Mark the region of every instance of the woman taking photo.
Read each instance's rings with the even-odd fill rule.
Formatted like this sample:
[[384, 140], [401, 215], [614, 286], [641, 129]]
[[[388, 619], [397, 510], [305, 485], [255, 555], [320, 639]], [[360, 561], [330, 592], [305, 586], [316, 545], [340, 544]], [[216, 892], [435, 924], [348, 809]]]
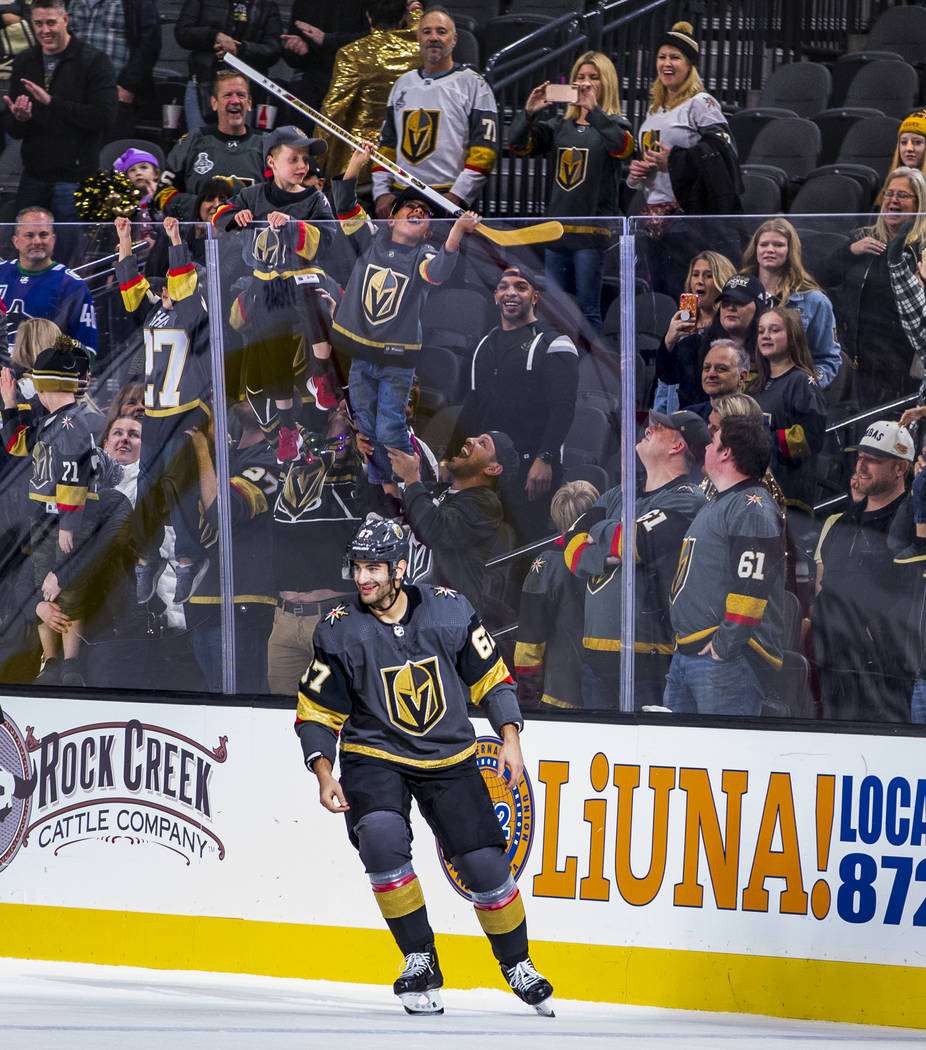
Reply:
[[804, 325], [818, 380], [824, 388], [836, 377], [841, 363], [840, 348], [835, 339], [836, 324], [832, 304], [803, 265], [800, 239], [793, 225], [785, 218], [775, 217], [761, 224], [754, 233], [743, 255], [743, 271], [755, 274], [774, 303], [796, 311]]
[[[538, 119], [549, 106], [547, 99], [549, 80], [533, 89], [522, 112], [515, 117], [510, 129], [509, 147], [519, 156], [541, 156], [555, 151], [554, 180], [547, 213], [562, 219], [617, 214], [622, 161], [634, 150], [628, 122], [622, 117], [617, 75], [611, 60], [599, 52], [589, 51], [577, 58], [568, 81], [576, 89], [576, 101], [568, 105], [563, 116], [545, 120]], [[611, 234], [607, 224], [568, 225], [560, 247], [545, 252], [547, 278], [577, 299], [583, 314], [595, 331], [601, 327], [601, 281], [603, 254]]]
[[772, 469], [788, 504], [812, 514], [815, 484], [814, 457], [822, 446], [825, 430], [825, 401], [815, 378], [813, 361], [800, 315], [795, 310], [775, 306], [760, 316], [757, 327], [756, 392], [753, 396], [760, 406], [769, 424], [773, 439]]
[[[698, 72], [699, 48], [688, 22], [678, 22], [659, 42], [656, 66], [657, 76], [650, 89], [650, 108], [638, 136], [640, 153], [630, 164], [628, 186], [642, 191], [645, 199], [642, 216], [670, 216], [684, 214], [736, 214], [742, 210], [737, 191], [739, 182], [738, 163], [727, 125], [719, 103], [705, 89]], [[700, 245], [710, 241], [727, 255], [738, 256], [740, 245], [732, 231], [720, 240], [716, 224], [709, 230], [682, 229], [677, 223], [652, 223], [649, 230], [651, 283], [655, 290], [671, 292], [680, 285], [685, 262]], [[685, 202], [678, 198], [684, 186]]]
[[[926, 179], [917, 168], [901, 167], [889, 172], [882, 191], [880, 212], [874, 225], [856, 230], [849, 244], [830, 258], [829, 274], [820, 274], [839, 287], [833, 293], [840, 325], [839, 336], [855, 370], [854, 396], [861, 408], [876, 407], [916, 391], [919, 380], [910, 375], [914, 352], [922, 355], [926, 347], [926, 327], [922, 286], [916, 273], [926, 242]], [[894, 248], [894, 265], [889, 265], [888, 246], [902, 233]]]

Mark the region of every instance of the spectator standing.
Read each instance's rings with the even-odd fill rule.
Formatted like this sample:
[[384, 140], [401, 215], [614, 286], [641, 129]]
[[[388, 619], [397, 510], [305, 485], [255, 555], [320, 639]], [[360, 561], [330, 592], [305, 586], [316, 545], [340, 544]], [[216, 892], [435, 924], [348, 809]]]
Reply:
[[187, 127], [191, 133], [200, 129], [206, 121], [204, 115], [208, 110], [207, 92], [226, 54], [231, 53], [264, 74], [277, 61], [282, 49], [282, 24], [277, 3], [272, 0], [185, 0], [177, 18], [174, 31], [177, 44], [190, 51], [189, 68], [190, 76], [184, 102]]
[[57, 242], [53, 214], [44, 207], [30, 206], [18, 212], [12, 243], [18, 254], [17, 259], [0, 262], [0, 298], [6, 310], [6, 324], [9, 335], [13, 336], [23, 320], [39, 317], [54, 321], [64, 333], [81, 343], [87, 351], [92, 362], [97, 350], [98, 336], [95, 311], [92, 296], [84, 281], [78, 277], [62, 263], [53, 259]]
[[[379, 142], [380, 151], [429, 186], [440, 191], [461, 207], [476, 202], [496, 159], [498, 147], [497, 106], [490, 87], [478, 72], [453, 62], [456, 31], [451, 15], [441, 7], [433, 7], [423, 15], [416, 31], [423, 65], [397, 79], [390, 92]], [[387, 170], [373, 166], [373, 188], [376, 216], [383, 219], [391, 215], [394, 199], [400, 188]]]
[[721, 418], [705, 451], [704, 472], [716, 488], [716, 495], [698, 512], [685, 534], [670, 594], [670, 615], [676, 643], [667, 678], [664, 703], [672, 712], [759, 716], [765, 691], [759, 675], [767, 670], [780, 671], [782, 660], [784, 569], [783, 517], [761, 481], [771, 457], [771, 441], [763, 418], [732, 415]]
[[[50, 210], [59, 223], [76, 223], [80, 221], [74, 198], [80, 182], [98, 170], [99, 151], [105, 134], [116, 117], [117, 95], [114, 67], [107, 55], [70, 34], [64, 0], [40, 0], [31, 7], [30, 17], [38, 44], [14, 57], [6, 109], [2, 115], [2, 125], [7, 134], [22, 141], [22, 172], [16, 198], [17, 211], [33, 204]], [[71, 263], [78, 232], [70, 229], [64, 233], [58, 254], [67, 263]]]
[[[706, 499], [691, 473], [700, 469], [710, 437], [706, 423], [692, 412], [680, 411], [668, 416], [654, 413], [636, 449], [645, 470], [644, 488], [636, 503], [635, 544], [637, 583], [635, 638], [636, 710], [648, 705], [661, 705], [674, 642], [669, 612], [669, 589], [678, 563], [684, 534]], [[621, 691], [620, 668], [622, 628], [623, 555], [622, 490], [617, 486], [609, 490], [566, 532], [565, 567], [585, 584], [584, 621], [581, 643], [582, 704], [586, 709], [618, 709]]]
[[363, 0], [344, 0], [336, 4], [319, 5], [317, 0], [295, 0], [289, 25], [283, 37], [283, 60], [296, 71], [289, 85], [291, 91], [313, 108], [319, 109], [330, 84], [336, 53], [340, 48], [365, 35], [369, 26], [364, 15], [367, 5]]
[[897, 722], [909, 721], [913, 686], [921, 660], [918, 634], [911, 622], [910, 612], [922, 562], [895, 560], [895, 556], [911, 543], [914, 531], [912, 506], [904, 488], [916, 453], [911, 433], [894, 421], [878, 420], [870, 425], [857, 446], [857, 483], [862, 499], [846, 511], [830, 516], [823, 525], [815, 556], [817, 564], [817, 593], [812, 612], [813, 650], [818, 672], [824, 718]]
[[153, 96], [152, 71], [161, 50], [161, 25], [156, 0], [69, 0], [68, 11], [70, 30], [80, 39], [108, 56], [116, 73], [118, 105], [116, 119], [108, 136], [113, 140], [133, 137], [136, 132], [136, 122], [139, 104]]
[[742, 272], [756, 274], [772, 303], [794, 310], [799, 314], [804, 325], [816, 372], [821, 387], [829, 386], [841, 366], [840, 346], [836, 340], [836, 325], [832, 304], [803, 265], [800, 239], [793, 225], [783, 217], [775, 217], [761, 224], [754, 233], [743, 254]]
[[[416, 67], [420, 58], [416, 28], [421, 11], [407, 12], [405, 0], [370, 0], [364, 12], [370, 28], [369, 34], [344, 46], [337, 52], [332, 79], [320, 108], [325, 116], [364, 141], [375, 141], [383, 125], [390, 90], [398, 77]], [[313, 133], [328, 143], [325, 171], [331, 179], [346, 169], [352, 151], [350, 147], [318, 125]], [[361, 179], [366, 183], [369, 178], [369, 166], [365, 166]]]
[[518, 113], [509, 130], [509, 147], [519, 156], [540, 156], [555, 151], [554, 179], [547, 213], [558, 218], [573, 217], [584, 220], [580, 225], [564, 226], [566, 237], [557, 247], [545, 251], [546, 278], [577, 298], [586, 319], [596, 332], [601, 326], [601, 292], [604, 251], [612, 234], [607, 224], [587, 223], [588, 216], [613, 216], [619, 213], [618, 194], [624, 160], [630, 156], [634, 145], [629, 123], [622, 117], [617, 73], [610, 59], [600, 52], [588, 51], [576, 59], [568, 81], [577, 88], [577, 102], [568, 106], [563, 116], [544, 120], [539, 119], [549, 109], [545, 98], [549, 80], [533, 89], [522, 112]]
[[812, 515], [816, 480], [814, 458], [823, 445], [826, 421], [826, 405], [814, 373], [813, 363], [800, 316], [796, 312], [783, 307], [776, 307], [763, 314], [758, 320], [756, 370], [757, 382], [754, 396], [769, 423], [773, 439], [772, 470], [788, 504]]
[[463, 436], [497, 429], [510, 435], [520, 459], [517, 484], [506, 488], [504, 495], [506, 515], [523, 543], [547, 534], [550, 499], [562, 478], [562, 446], [573, 420], [578, 384], [578, 351], [571, 338], [548, 329], [537, 321], [535, 311], [541, 295], [541, 280], [522, 266], [510, 266], [501, 272], [494, 292], [501, 322], [479, 341], [473, 355], [469, 388], [448, 448], [455, 450], [462, 446]]
[[880, 211], [873, 225], [856, 230], [849, 245], [833, 254], [822, 278], [833, 287], [842, 344], [854, 367], [854, 396], [861, 408], [874, 407], [915, 391], [918, 383], [909, 373], [913, 356], [926, 354], [925, 301], [919, 270], [926, 238], [926, 178], [918, 169], [903, 167], [892, 170], [884, 182]]
[[[672, 318], [663, 341], [667, 350], [672, 351], [680, 339], [690, 335], [701, 334], [710, 327], [718, 311], [718, 300], [725, 282], [737, 272], [730, 260], [718, 252], [705, 251], [691, 259], [682, 292], [697, 296], [697, 307], [693, 314], [690, 309], [676, 311]], [[661, 379], [657, 381], [657, 388], [653, 408], [663, 413], [677, 410], [678, 404], [678, 392], [674, 385], [665, 384]]]
[[421, 482], [419, 458], [391, 448], [389, 456], [395, 473], [405, 485], [402, 500], [405, 517], [418, 543], [407, 574], [414, 574], [410, 582], [425, 582], [448, 586], [463, 593], [488, 621], [496, 620], [495, 611], [500, 594], [492, 585], [492, 573], [484, 563], [507, 550], [502, 507], [497, 491], [509, 475], [516, 475], [518, 466], [517, 454], [508, 436], [497, 431], [467, 438], [459, 454], [447, 463], [451, 484], [435, 501]]
[[[701, 53], [690, 23], [678, 22], [659, 41], [656, 62], [657, 75], [650, 89], [650, 108], [637, 136], [641, 156], [631, 161], [627, 183], [644, 194], [643, 215], [656, 217], [688, 214], [735, 214], [742, 210], [737, 191], [739, 182], [738, 163], [728, 127], [719, 102], [706, 91], [697, 68]], [[672, 294], [681, 284], [683, 270], [692, 253], [693, 238], [703, 241], [703, 237], [677, 223], [655, 222], [647, 230], [650, 266], [656, 290]], [[733, 257], [736, 253], [724, 247], [723, 252]]]

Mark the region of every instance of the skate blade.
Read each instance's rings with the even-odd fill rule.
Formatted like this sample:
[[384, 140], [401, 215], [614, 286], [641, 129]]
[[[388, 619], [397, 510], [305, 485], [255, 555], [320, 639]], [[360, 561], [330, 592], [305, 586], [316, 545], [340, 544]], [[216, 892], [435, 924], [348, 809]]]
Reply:
[[551, 998], [548, 998], [534, 1005], [534, 1008], [538, 1014], [538, 1015], [548, 1017], [555, 1017]]
[[441, 996], [437, 990], [431, 990], [424, 992], [409, 992], [398, 995], [406, 1012], [413, 1015], [426, 1014], [432, 1015], [443, 1014], [444, 1010]]

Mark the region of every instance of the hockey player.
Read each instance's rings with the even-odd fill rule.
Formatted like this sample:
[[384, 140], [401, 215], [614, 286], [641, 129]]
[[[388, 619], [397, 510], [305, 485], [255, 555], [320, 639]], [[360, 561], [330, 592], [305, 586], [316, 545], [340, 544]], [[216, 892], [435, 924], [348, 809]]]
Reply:
[[[506, 843], [486, 785], [475, 763], [476, 738], [466, 712], [467, 701], [484, 705], [492, 726], [503, 740], [498, 759], [500, 773], [509, 768], [509, 782], [515, 784], [524, 772], [519, 737], [522, 721], [512, 681], [492, 639], [465, 597], [447, 588], [403, 586], [409, 546], [400, 526], [378, 518], [361, 525], [348, 548], [344, 572], [352, 577], [359, 596], [332, 608], [315, 629], [314, 658], [300, 682], [296, 725], [307, 767], [318, 777], [320, 802], [330, 813], [345, 813], [350, 840], [359, 852], [381, 911], [405, 959], [393, 989], [409, 1013], [441, 1013], [439, 989], [443, 982], [423, 895], [412, 865], [409, 817], [412, 796], [471, 893], [476, 913], [512, 991], [540, 1012], [551, 1016], [552, 985], [535, 970], [529, 957], [524, 908], [505, 853]], [[340, 736], [340, 782], [331, 772]]]
[[412, 456], [413, 452], [406, 423], [406, 408], [414, 377], [415, 358], [421, 346], [420, 312], [430, 287], [444, 282], [452, 274], [463, 235], [473, 230], [479, 217], [468, 211], [456, 220], [439, 252], [428, 241], [432, 205], [411, 187], [395, 198], [389, 223], [371, 236], [367, 218], [356, 197], [356, 179], [371, 150], [367, 147], [354, 152], [342, 179], [333, 183], [336, 211], [346, 234], [364, 249], [354, 266], [331, 330], [335, 348], [352, 358], [349, 375], [350, 401], [357, 428], [373, 443], [373, 453], [369, 460], [368, 479], [372, 484], [381, 484], [389, 496], [399, 497], [387, 451], [390, 446]]
[[159, 509], [164, 501], [171, 509], [171, 523], [176, 531], [177, 583], [173, 600], [179, 604], [188, 601], [209, 566], [198, 540], [198, 512], [194, 487], [197, 474], [184, 434], [188, 428], [206, 429], [211, 417], [211, 380], [207, 307], [186, 245], [181, 241], [178, 219], [169, 216], [162, 224], [170, 240], [168, 279], [156, 297], [147, 278], [141, 274], [132, 251], [131, 222], [121, 217], [114, 220], [119, 240], [119, 257], [115, 270], [126, 310], [133, 313], [147, 303], [153, 304], [144, 323], [146, 371], [145, 410], [137, 501], [139, 561], [137, 569], [138, 600], [141, 605], [152, 598], [165, 564], [157, 557], [163, 524]]

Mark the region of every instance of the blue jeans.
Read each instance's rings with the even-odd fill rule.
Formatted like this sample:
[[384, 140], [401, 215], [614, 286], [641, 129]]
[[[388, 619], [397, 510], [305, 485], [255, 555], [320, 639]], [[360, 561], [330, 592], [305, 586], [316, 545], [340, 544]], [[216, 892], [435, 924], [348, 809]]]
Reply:
[[76, 207], [74, 197], [79, 187], [78, 181], [54, 182], [36, 178], [23, 172], [18, 187], [16, 201], [16, 213], [29, 206], [36, 205], [50, 210], [55, 219], [56, 244], [54, 258], [68, 266], [76, 265], [80, 260], [74, 258], [81, 231], [75, 226], [58, 225], [69, 223], [79, 223], [83, 221]]
[[722, 714], [744, 716], [758, 716], [761, 712], [764, 693], [754, 670], [745, 655], [739, 655], [725, 661], [717, 661], [709, 654], [702, 656], [686, 655], [676, 651], [672, 657], [666, 684], [664, 703], [674, 714]]
[[566, 292], [575, 296], [582, 312], [591, 327], [597, 331], [602, 326], [601, 303], [603, 253], [594, 247], [570, 251], [559, 251], [548, 248], [545, 253], [545, 268], [547, 279]]
[[657, 380], [657, 385], [652, 408], [658, 412], [666, 414], [671, 414], [679, 410], [678, 384], [666, 384], [661, 380]]
[[368, 463], [368, 479], [373, 485], [394, 480], [386, 446], [396, 447], [410, 455], [414, 454], [406, 422], [406, 409], [414, 376], [414, 368], [380, 365], [354, 358], [349, 369], [349, 396], [354, 419], [359, 431], [373, 443], [373, 454]]

